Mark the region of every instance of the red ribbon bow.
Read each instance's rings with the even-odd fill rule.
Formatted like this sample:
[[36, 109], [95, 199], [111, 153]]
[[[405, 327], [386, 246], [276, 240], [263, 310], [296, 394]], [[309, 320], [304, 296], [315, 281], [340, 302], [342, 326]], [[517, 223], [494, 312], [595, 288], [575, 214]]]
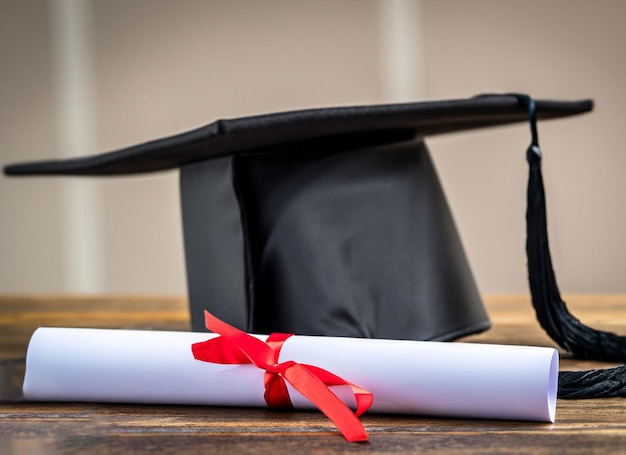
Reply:
[[[228, 364], [253, 364], [265, 371], [265, 399], [269, 407], [292, 407], [285, 381], [307, 398], [331, 420], [349, 442], [367, 441], [368, 437], [358, 417], [373, 404], [373, 394], [323, 369], [313, 366], [289, 361], [278, 363], [281, 348], [286, 339], [293, 335], [285, 334], [272, 334], [264, 342], [222, 321], [205, 311], [205, 324], [208, 330], [220, 334], [220, 337], [191, 345], [194, 359], [213, 363]], [[328, 387], [337, 385], [348, 385], [356, 398], [357, 408], [354, 414]]]

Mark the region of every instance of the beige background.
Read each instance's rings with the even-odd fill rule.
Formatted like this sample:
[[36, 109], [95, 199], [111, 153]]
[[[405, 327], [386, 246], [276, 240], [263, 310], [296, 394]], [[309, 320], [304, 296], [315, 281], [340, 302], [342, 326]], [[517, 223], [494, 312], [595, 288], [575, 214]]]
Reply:
[[[0, 0], [0, 163], [100, 152], [190, 129], [217, 119], [286, 109], [470, 96], [486, 92], [524, 91], [536, 97], [572, 99], [591, 97], [597, 101], [594, 114], [540, 125], [553, 255], [561, 289], [565, 292], [626, 292], [623, 268], [626, 209], [624, 205], [626, 156], [623, 147], [626, 130], [626, 63], [624, 58], [626, 1], [539, 0], [386, 0], [246, 1], [84, 0], [77, 6], [72, 0]], [[22, 179], [0, 177], [0, 293], [65, 292], [128, 292], [180, 294], [186, 293], [176, 171], [143, 177], [84, 179], [36, 178]], [[447, 193], [480, 288], [483, 293], [527, 293], [524, 248], [527, 126], [515, 126], [435, 138], [428, 142]], [[64, 56], [68, 49], [78, 57], [78, 73]], [[82, 25], [77, 35], [68, 30], [72, 24]]]

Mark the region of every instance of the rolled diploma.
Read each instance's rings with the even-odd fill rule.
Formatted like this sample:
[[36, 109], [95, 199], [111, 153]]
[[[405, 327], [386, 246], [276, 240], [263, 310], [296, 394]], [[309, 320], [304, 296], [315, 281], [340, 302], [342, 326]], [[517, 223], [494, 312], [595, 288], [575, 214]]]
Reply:
[[[280, 355], [280, 362], [290, 360], [323, 368], [373, 393], [374, 402], [370, 412], [401, 413], [439, 416], [544, 421], [554, 422], [558, 379], [558, 352], [553, 348], [456, 343], [365, 339], [310, 336], [292, 336], [285, 342]], [[253, 365], [228, 365], [209, 363], [194, 359], [190, 345], [218, 336], [210, 333], [48, 328], [40, 328], [33, 334], [28, 348], [23, 393], [26, 400], [209, 405], [222, 406], [267, 406], [264, 399], [264, 371]], [[308, 400], [290, 387], [290, 396], [295, 409], [313, 408]], [[345, 386], [332, 388], [349, 406], [354, 402]]]

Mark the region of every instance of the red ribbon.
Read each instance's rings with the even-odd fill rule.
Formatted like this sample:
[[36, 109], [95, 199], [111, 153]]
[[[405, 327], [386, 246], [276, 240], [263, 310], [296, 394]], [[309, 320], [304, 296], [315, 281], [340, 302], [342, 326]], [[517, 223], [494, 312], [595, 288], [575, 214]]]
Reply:
[[[307, 398], [330, 419], [349, 442], [367, 441], [368, 437], [358, 417], [373, 404], [373, 394], [323, 369], [313, 366], [289, 361], [278, 363], [281, 348], [286, 339], [293, 335], [285, 334], [272, 334], [264, 342], [222, 321], [205, 311], [205, 324], [208, 330], [219, 334], [219, 337], [192, 345], [192, 351], [195, 359], [212, 363], [229, 364], [253, 364], [265, 371], [264, 381], [265, 385], [264, 397], [269, 407], [292, 407], [285, 381]], [[348, 385], [356, 398], [357, 408], [354, 414], [328, 387], [337, 385]]]

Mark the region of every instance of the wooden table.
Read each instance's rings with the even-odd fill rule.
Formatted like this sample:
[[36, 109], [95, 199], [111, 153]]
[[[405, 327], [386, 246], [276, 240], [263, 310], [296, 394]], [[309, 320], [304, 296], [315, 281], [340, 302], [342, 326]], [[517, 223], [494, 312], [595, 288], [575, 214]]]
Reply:
[[[619, 399], [576, 400], [558, 400], [556, 424], [507, 421], [449, 419], [414, 416], [364, 415], [361, 419], [370, 436], [369, 443], [351, 444], [346, 442], [320, 412], [282, 412], [263, 409], [246, 409], [180, 406], [117, 405], [108, 404], [0, 403], [0, 453], [46, 454], [51, 453], [175, 453], [179, 454], [222, 453], [333, 453], [521, 453], [626, 453], [626, 401]], [[69, 298], [60, 296], [22, 297], [0, 296], [0, 358], [6, 367], [24, 356], [29, 336], [37, 325], [187, 330], [189, 326], [185, 300], [181, 298], [149, 297]], [[527, 296], [489, 296], [484, 299], [494, 326], [489, 332], [464, 339], [471, 342], [554, 346], [536, 322]], [[565, 296], [569, 307], [584, 322], [599, 328], [626, 334], [626, 296]], [[583, 369], [613, 365], [573, 360], [563, 354], [560, 369]]]

